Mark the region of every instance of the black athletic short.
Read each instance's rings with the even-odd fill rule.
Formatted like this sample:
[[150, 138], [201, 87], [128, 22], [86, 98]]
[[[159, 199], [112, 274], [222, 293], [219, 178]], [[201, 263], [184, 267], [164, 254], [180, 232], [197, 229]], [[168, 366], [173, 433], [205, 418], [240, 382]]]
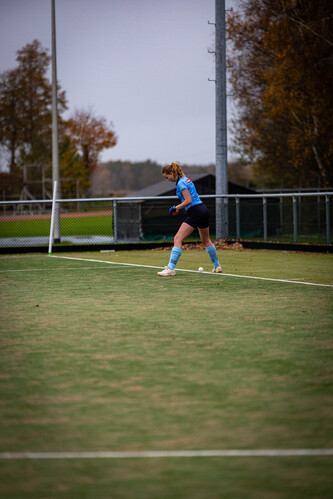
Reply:
[[199, 228], [203, 229], [209, 227], [209, 212], [207, 207], [203, 204], [196, 205], [192, 207], [188, 208], [186, 217], [184, 222], [188, 224], [194, 228]]

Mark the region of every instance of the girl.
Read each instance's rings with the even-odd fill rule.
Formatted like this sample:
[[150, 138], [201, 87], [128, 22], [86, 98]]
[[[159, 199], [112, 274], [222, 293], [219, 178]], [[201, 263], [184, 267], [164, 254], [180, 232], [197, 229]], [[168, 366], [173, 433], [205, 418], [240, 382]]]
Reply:
[[177, 196], [180, 200], [180, 204], [169, 209], [169, 213], [174, 215], [184, 207], [187, 212], [187, 216], [178, 231], [174, 238], [174, 245], [172, 249], [168, 265], [163, 271], [156, 273], [160, 276], [165, 277], [176, 275], [175, 267], [182, 252], [182, 242], [187, 237], [197, 228], [202, 242], [213, 263], [214, 267], [212, 271], [216, 273], [222, 273], [215, 246], [210, 239], [209, 228], [209, 213], [207, 208], [200, 199], [192, 181], [185, 176], [181, 168], [177, 163], [173, 163], [165, 166], [162, 171], [164, 177], [169, 181], [176, 183], [176, 192]]

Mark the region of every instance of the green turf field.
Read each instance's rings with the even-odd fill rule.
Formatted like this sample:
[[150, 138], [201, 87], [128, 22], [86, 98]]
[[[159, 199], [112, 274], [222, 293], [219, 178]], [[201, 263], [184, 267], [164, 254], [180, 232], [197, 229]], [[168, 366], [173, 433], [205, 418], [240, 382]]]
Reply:
[[[0, 452], [56, 452], [239, 449], [325, 449], [333, 447], [332, 406], [333, 287], [182, 271], [172, 278], [158, 278], [155, 273], [168, 262], [169, 250], [108, 253], [56, 253], [55, 258], [42, 255], [0, 255], [1, 302], [0, 405]], [[203, 498], [328, 498], [333, 496], [332, 456], [286, 457], [213, 457], [134, 459], [0, 459], [0, 498]], [[333, 284], [333, 255], [264, 251], [219, 251], [224, 273], [320, 284]], [[205, 251], [183, 251], [178, 267], [187, 270], [212, 269]]]
[[[111, 214], [103, 215], [98, 214], [94, 216], [89, 215], [77, 217], [78, 216], [61, 217], [61, 232], [63, 237], [71, 235], [98, 235], [113, 236], [113, 218]], [[29, 220], [20, 220], [0, 221], [0, 237], [36, 237], [49, 236], [50, 232], [50, 218], [40, 218], [36, 217]]]

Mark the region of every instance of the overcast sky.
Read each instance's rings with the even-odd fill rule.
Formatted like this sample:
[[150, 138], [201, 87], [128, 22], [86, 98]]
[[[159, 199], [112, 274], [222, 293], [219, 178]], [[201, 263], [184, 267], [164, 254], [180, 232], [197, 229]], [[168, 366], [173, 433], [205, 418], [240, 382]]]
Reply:
[[[59, 82], [67, 97], [69, 108], [67, 116], [76, 109], [91, 109], [96, 116], [102, 116], [112, 122], [119, 139], [116, 146], [103, 153], [101, 160], [124, 160], [139, 161], [148, 159], [163, 164], [172, 161], [183, 163], [204, 165], [215, 162], [215, 84], [207, 81], [215, 76], [214, 57], [207, 52], [214, 47], [214, 26], [207, 24], [215, 21], [215, 0], [56, 0], [57, 46], [57, 70]], [[0, 72], [16, 67], [16, 51], [37, 38], [51, 52], [51, 0], [0, 0]], [[226, 9], [234, 5], [234, 0], [226, 0]]]

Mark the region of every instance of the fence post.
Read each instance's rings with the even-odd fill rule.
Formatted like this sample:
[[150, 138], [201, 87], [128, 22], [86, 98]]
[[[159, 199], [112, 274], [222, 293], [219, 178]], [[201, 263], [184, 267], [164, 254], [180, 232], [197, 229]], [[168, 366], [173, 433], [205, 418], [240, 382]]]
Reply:
[[292, 201], [293, 199], [293, 238], [295, 244], [297, 241], [297, 200], [296, 196], [293, 196]]
[[240, 238], [240, 201], [239, 197], [236, 197], [236, 239], [239, 240]]
[[318, 233], [320, 233], [321, 227], [321, 216], [320, 212], [321, 204], [321, 200], [320, 196], [317, 196], [317, 219], [318, 229]]
[[263, 197], [263, 223], [264, 239], [265, 243], [267, 240], [267, 198], [265, 197]]
[[326, 244], [330, 244], [330, 204], [329, 197], [327, 194], [325, 197], [325, 202], [326, 220]]
[[224, 198], [224, 202], [225, 222], [225, 237], [228, 238], [229, 236], [229, 213], [228, 198]]
[[283, 197], [280, 197], [279, 208], [280, 227], [280, 235], [282, 235], [283, 231], [283, 206], [284, 200], [283, 202]]
[[117, 202], [115, 199], [113, 202], [113, 234], [114, 242], [117, 243], [118, 241], [117, 218]]

